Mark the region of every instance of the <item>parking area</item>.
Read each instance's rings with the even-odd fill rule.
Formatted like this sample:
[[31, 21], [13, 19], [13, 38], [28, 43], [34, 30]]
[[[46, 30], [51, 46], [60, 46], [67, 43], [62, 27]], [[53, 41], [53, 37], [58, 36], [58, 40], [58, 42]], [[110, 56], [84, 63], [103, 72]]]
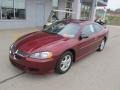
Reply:
[[109, 39], [106, 46], [105, 50], [102, 52], [96, 52], [90, 55], [85, 58], [74, 64], [73, 65], [69, 72], [63, 75], [58, 75], [54, 73], [51, 73], [43, 75], [35, 75], [23, 72], [12, 65], [11, 64], [9, 61], [8, 54], [10, 44], [16, 40], [16, 39], [22, 35], [33, 31], [37, 31], [38, 29], [15, 30], [1, 30], [0, 33], [0, 90], [120, 90], [120, 51], [119, 53], [120, 47], [120, 27], [116, 26], [108, 26], [108, 27], [110, 31]]

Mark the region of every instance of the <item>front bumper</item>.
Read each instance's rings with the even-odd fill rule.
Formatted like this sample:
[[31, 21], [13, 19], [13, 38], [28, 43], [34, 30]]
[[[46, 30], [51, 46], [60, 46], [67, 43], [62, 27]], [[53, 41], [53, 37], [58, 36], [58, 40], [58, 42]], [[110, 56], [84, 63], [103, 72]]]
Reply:
[[53, 58], [44, 60], [40, 60], [28, 58], [21, 57], [19, 56], [9, 55], [9, 58], [12, 64], [21, 69], [28, 72], [35, 73], [44, 73], [54, 70], [57, 60], [57, 58]]

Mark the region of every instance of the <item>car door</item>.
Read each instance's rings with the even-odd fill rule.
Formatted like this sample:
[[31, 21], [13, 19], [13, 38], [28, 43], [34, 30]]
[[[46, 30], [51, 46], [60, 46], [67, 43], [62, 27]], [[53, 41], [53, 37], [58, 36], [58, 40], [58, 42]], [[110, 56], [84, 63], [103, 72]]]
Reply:
[[85, 35], [87, 36], [79, 40], [78, 48], [79, 52], [78, 50], [79, 54], [78, 52], [79, 56], [78, 54], [79, 60], [82, 56], [83, 57], [91, 53], [96, 50], [97, 45], [96, 45], [95, 41], [96, 42], [95, 30], [94, 29], [92, 24], [87, 24], [86, 26], [85, 24], [81, 32], [80, 36], [81, 38], [81, 35]]
[[103, 35], [104, 32], [103, 31], [104, 29], [105, 28], [100, 25], [96, 23], [93, 23], [93, 25], [96, 35], [96, 43], [98, 47], [102, 41], [104, 37], [104, 33]]

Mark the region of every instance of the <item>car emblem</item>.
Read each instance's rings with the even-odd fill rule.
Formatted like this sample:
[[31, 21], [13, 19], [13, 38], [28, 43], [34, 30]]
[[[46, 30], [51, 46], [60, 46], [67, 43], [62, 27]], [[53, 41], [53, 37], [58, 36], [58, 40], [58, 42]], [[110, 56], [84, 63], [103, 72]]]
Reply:
[[15, 55], [16, 53], [17, 55], [18, 51], [17, 49], [14, 53], [13, 58], [15, 61], [17, 59]]

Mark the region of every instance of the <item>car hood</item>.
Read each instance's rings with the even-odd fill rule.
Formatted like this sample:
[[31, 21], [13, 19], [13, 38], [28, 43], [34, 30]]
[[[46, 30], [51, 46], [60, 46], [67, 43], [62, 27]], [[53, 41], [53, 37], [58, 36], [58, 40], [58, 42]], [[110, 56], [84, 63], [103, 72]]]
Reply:
[[16, 41], [14, 45], [15, 45], [16, 49], [20, 50], [24, 52], [30, 53], [37, 52], [35, 51], [42, 49], [40, 50], [47, 49], [45, 48], [52, 46], [50, 45], [55, 46], [57, 44], [58, 44], [66, 40], [68, 40], [68, 39], [59, 35], [51, 34], [50, 34], [43, 32], [37, 31], [39, 32], [34, 32], [24, 36], [20, 38]]

